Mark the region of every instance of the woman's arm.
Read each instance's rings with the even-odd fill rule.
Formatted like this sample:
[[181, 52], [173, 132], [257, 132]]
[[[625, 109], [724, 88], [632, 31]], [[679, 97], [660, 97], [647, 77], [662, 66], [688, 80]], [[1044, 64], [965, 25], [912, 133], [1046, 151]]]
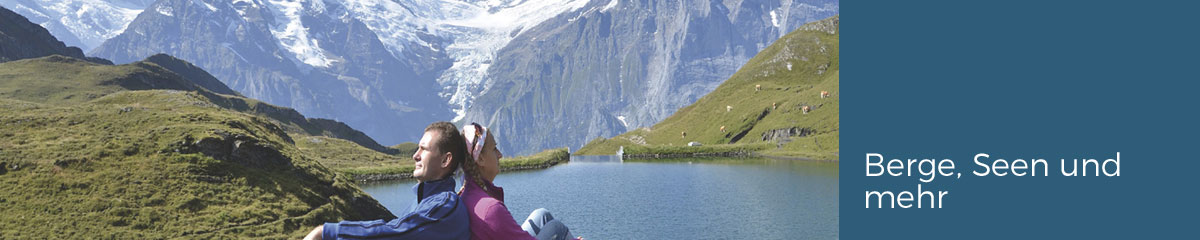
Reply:
[[313, 229], [304, 239], [307, 240], [322, 240], [322, 233], [324, 225], [322, 225]]
[[493, 239], [523, 239], [534, 240], [533, 236], [523, 230], [520, 225], [517, 224], [509, 211], [502, 203], [496, 202], [495, 204], [491, 204], [482, 218], [487, 224], [487, 228], [494, 234]]

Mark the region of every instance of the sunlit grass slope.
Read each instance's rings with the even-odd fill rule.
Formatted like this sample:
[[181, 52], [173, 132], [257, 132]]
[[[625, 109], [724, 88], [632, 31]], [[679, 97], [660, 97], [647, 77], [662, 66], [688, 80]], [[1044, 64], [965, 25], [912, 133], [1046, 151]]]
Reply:
[[[609, 139], [595, 139], [574, 154], [582, 155], [601, 155], [614, 154], [620, 146], [625, 146], [627, 152], [646, 153], [714, 152], [723, 150], [752, 151], [770, 155], [800, 157], [819, 159], [836, 159], [839, 151], [839, 16], [807, 24], [777, 40], [753, 58], [731, 77], [710, 93], [689, 106], [680, 109], [671, 116], [649, 128], [636, 129]], [[702, 143], [701, 147], [686, 147], [689, 142]], [[828, 97], [821, 97], [821, 91], [829, 92]]]
[[280, 110], [250, 99], [211, 93], [153, 64], [144, 62], [116, 66], [100, 65], [59, 56], [0, 63], [0, 170], [0, 237], [17, 239], [32, 238], [72, 239], [77, 238], [298, 238], [319, 223], [347, 219], [394, 218], [384, 207], [356, 187], [350, 178], [329, 168], [296, 145], [297, 136], [322, 138], [363, 149], [367, 148], [343, 139], [305, 134], [305, 124], [275, 118], [270, 111]]

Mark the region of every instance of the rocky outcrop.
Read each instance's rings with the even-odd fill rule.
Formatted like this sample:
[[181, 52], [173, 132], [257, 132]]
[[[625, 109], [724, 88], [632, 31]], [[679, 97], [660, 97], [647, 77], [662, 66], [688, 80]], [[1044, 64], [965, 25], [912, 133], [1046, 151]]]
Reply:
[[810, 128], [793, 127], [791, 128], [776, 129], [765, 131], [762, 135], [761, 141], [777, 141], [784, 140], [788, 139], [792, 137], [804, 137], [815, 133], [816, 131]]
[[353, 176], [355, 181], [362, 182], [387, 181], [390, 180], [395, 180], [408, 179], [412, 178], [412, 173], [380, 173], [378, 174], [357, 174]]
[[189, 137], [178, 143], [175, 147], [176, 152], [185, 154], [190, 153], [201, 153], [218, 160], [230, 162], [249, 167], [262, 168], [290, 169], [292, 161], [277, 150], [278, 146], [273, 146], [254, 137], [218, 130], [210, 136], [194, 140]]

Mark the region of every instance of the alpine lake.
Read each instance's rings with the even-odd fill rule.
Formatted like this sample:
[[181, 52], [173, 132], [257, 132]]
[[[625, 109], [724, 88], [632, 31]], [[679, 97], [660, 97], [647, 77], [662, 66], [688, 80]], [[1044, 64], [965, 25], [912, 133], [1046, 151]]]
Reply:
[[[662, 160], [624, 160], [616, 156], [572, 156], [570, 162], [545, 169], [500, 173], [494, 183], [505, 190], [505, 204], [519, 224], [536, 208], [545, 208], [571, 229], [572, 234], [589, 239], [839, 239], [839, 197], [838, 162], [829, 162], [751, 158], [698, 158]], [[360, 187], [400, 217], [416, 199], [411, 190], [416, 180], [365, 183]], [[456, 181], [462, 185], [460, 176]]]

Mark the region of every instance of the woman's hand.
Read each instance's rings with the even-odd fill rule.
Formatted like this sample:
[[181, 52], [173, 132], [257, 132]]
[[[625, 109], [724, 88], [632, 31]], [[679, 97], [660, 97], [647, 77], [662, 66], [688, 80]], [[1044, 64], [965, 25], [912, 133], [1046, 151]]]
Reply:
[[304, 239], [307, 240], [322, 240], [323, 228], [324, 224], [313, 229]]

